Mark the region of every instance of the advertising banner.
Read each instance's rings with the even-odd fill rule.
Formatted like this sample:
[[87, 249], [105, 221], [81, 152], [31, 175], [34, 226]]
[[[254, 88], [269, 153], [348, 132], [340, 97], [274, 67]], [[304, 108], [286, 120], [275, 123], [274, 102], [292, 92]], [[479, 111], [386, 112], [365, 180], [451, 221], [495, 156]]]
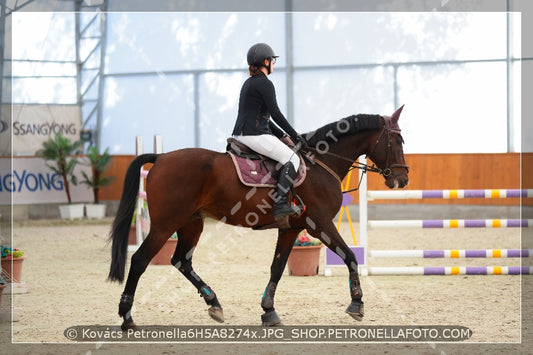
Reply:
[[73, 105], [12, 105], [12, 112], [9, 112], [10, 106], [3, 106], [0, 127], [0, 155], [10, 155], [9, 147], [12, 141], [13, 155], [34, 155], [37, 150], [42, 148], [43, 142], [59, 133], [73, 141], [80, 140], [81, 119], [81, 115], [79, 106]]
[[[12, 195], [12, 202], [14, 205], [21, 204], [66, 203], [68, 202], [62, 177], [47, 167], [43, 159], [35, 157], [28, 158], [15, 158], [12, 160], [8, 158], [0, 158], [0, 204], [6, 205], [10, 203]], [[79, 183], [77, 186], [70, 184], [70, 191], [73, 202], [93, 202], [93, 194], [91, 189], [87, 185]], [[90, 167], [78, 164], [75, 169], [75, 173], [79, 181], [82, 176], [80, 171], [84, 170], [90, 179], [92, 175]]]
[[11, 119], [11, 106], [7, 105], [1, 105], [0, 118], [0, 155], [11, 156], [12, 137], [11, 134], [12, 130], [10, 129], [12, 120]]

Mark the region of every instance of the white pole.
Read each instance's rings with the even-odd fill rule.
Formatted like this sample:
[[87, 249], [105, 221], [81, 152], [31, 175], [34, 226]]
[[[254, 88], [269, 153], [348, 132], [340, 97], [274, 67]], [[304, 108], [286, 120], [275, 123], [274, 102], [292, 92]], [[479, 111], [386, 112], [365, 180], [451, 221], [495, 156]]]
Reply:
[[154, 136], [154, 153], [158, 154], [162, 153], [162, 139], [161, 135], [157, 134], [155, 135]]
[[[361, 174], [365, 174], [363, 170], [359, 170], [359, 176], [361, 180], [361, 183], [359, 187], [359, 212], [360, 232], [359, 243], [364, 249], [364, 264], [360, 265], [360, 270], [362, 275], [368, 275], [368, 270], [367, 268], [368, 264], [368, 256], [367, 249], [368, 251], [367, 234], [367, 222], [368, 218], [367, 203], [367, 180], [365, 175], [361, 178]], [[359, 162], [366, 165], [366, 158], [360, 156]]]

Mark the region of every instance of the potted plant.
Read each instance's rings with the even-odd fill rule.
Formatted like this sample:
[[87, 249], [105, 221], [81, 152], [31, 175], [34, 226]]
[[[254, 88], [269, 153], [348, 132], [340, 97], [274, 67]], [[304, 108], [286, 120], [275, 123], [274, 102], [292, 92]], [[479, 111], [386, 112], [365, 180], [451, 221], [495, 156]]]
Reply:
[[19, 283], [21, 282], [22, 268], [23, 262], [25, 259], [24, 252], [18, 249], [1, 246], [1, 260], [2, 272], [7, 276], [8, 282]]
[[323, 245], [319, 240], [309, 237], [306, 230], [303, 230], [296, 240], [288, 259], [289, 275], [294, 276], [310, 276], [317, 275], [318, 273], [320, 258], [320, 252]]
[[91, 165], [92, 175], [92, 179], [87, 175], [85, 171], [82, 171], [83, 180], [80, 182], [93, 189], [94, 203], [85, 205], [87, 218], [103, 218], [105, 215], [106, 204], [99, 204], [99, 191], [101, 187], [111, 185], [116, 178], [113, 176], [104, 176], [104, 172], [108, 169], [111, 158], [107, 147], [101, 155], [97, 146], [93, 146], [89, 147], [87, 152], [89, 161], [88, 165]]
[[171, 259], [175, 250], [178, 239], [176, 231], [165, 243], [161, 249], [154, 257], [150, 262], [154, 265], [171, 265]]
[[83, 204], [72, 204], [70, 189], [70, 183], [77, 186], [77, 178], [74, 173], [74, 169], [78, 162], [77, 158], [73, 156], [82, 145], [83, 143], [81, 140], [74, 142], [64, 136], [60, 133], [57, 133], [54, 138], [50, 138], [43, 143], [43, 148], [37, 151], [36, 155], [42, 158], [46, 161], [46, 165], [52, 170], [58, 174], [53, 176], [56, 178], [60, 176], [63, 180], [66, 196], [67, 194], [68, 206], [59, 206], [61, 218], [66, 219], [83, 218]]

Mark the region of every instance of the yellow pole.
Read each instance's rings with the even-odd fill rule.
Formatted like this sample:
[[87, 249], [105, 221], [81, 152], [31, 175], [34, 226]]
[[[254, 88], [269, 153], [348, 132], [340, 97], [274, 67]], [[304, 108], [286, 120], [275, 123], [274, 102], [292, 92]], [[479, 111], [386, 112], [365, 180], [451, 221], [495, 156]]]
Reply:
[[[348, 206], [342, 206], [340, 210], [339, 218], [338, 222], [337, 229], [340, 230], [341, 223], [344, 211], [345, 210], [346, 210], [346, 214], [348, 219], [351, 232], [354, 243], [354, 245], [357, 245], [355, 234], [351, 217]], [[350, 186], [351, 178], [352, 174], [352, 170], [347, 173], [346, 182], [344, 186], [343, 187], [341, 183], [341, 188], [344, 190], [348, 190]]]

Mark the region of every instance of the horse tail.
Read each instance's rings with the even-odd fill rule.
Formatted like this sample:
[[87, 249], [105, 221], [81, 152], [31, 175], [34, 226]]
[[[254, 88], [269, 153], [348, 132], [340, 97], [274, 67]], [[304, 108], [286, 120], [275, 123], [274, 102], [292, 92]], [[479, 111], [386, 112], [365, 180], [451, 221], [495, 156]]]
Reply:
[[113, 222], [112, 228], [109, 239], [112, 243], [110, 271], [108, 277], [108, 281], [117, 281], [122, 284], [124, 277], [127, 252], [129, 231], [135, 209], [139, 186], [140, 178], [140, 170], [143, 165], [147, 163], [154, 163], [159, 154], [144, 154], [136, 157], [130, 165], [127, 171], [124, 182], [124, 187], [116, 217]]

